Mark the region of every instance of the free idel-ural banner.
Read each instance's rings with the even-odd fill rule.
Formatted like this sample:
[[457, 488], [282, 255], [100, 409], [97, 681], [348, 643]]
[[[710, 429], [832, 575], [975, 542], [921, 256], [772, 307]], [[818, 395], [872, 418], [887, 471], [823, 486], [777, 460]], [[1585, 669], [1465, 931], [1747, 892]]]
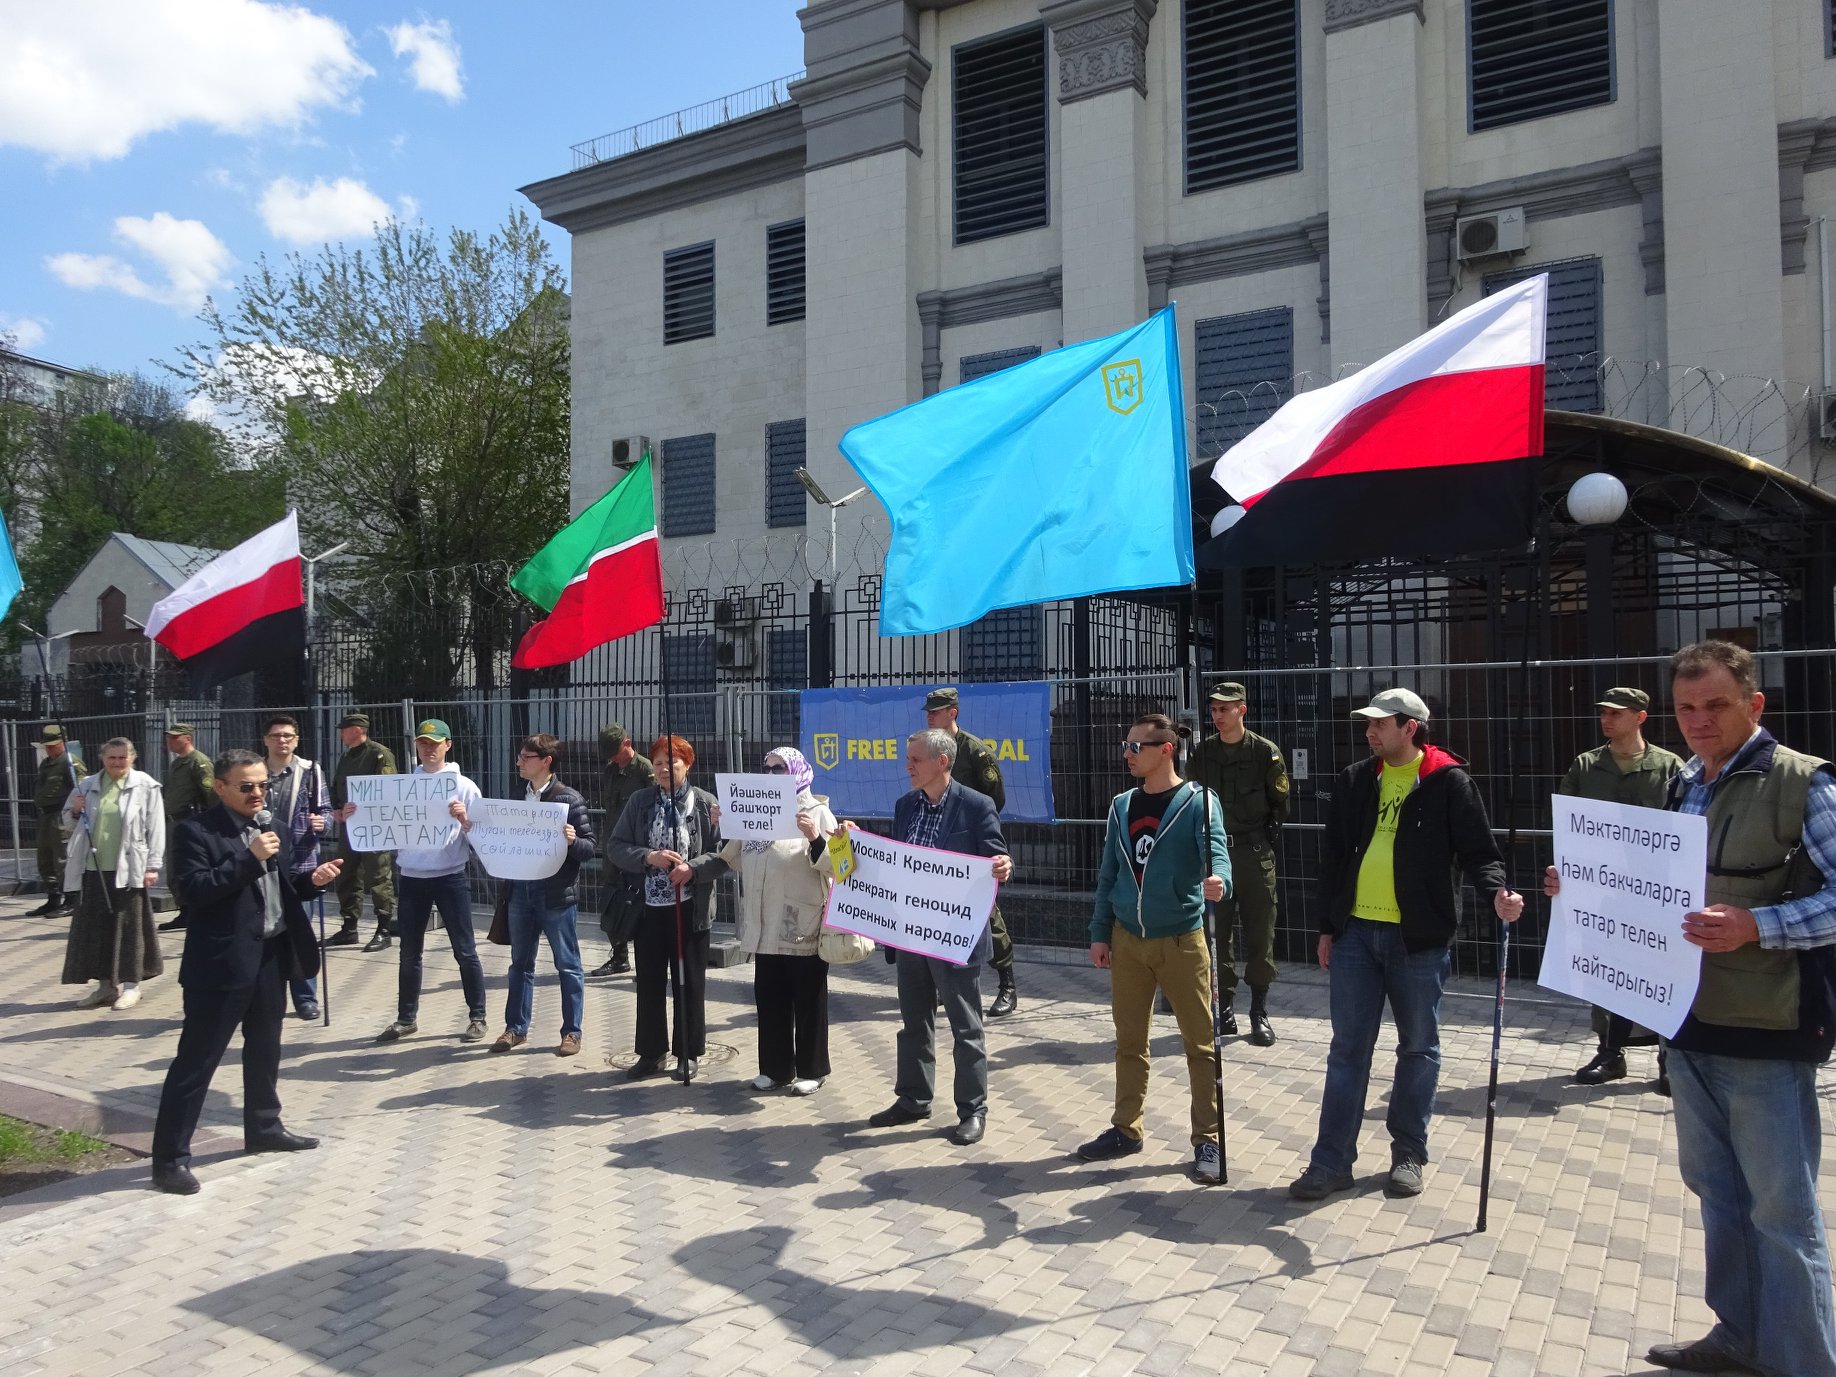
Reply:
[[[813, 791], [827, 796], [837, 816], [890, 817], [895, 800], [912, 789], [904, 767], [906, 738], [925, 727], [924, 700], [930, 687], [807, 689], [801, 695], [803, 752], [814, 769]], [[959, 728], [985, 740], [995, 757], [1005, 789], [1004, 819], [1021, 821], [1052, 821], [1055, 815], [1050, 775], [1050, 686], [1043, 683], [988, 683], [960, 685]]]

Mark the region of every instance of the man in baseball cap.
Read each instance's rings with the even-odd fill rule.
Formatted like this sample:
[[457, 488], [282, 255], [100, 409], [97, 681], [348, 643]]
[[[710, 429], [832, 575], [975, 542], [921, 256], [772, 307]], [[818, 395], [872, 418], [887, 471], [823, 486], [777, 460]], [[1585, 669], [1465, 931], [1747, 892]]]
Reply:
[[1428, 1156], [1427, 1137], [1440, 1064], [1438, 1014], [1460, 912], [1453, 874], [1456, 864], [1503, 922], [1515, 922], [1524, 900], [1510, 889], [1483, 804], [1462, 760], [1427, 740], [1430, 709], [1418, 694], [1400, 686], [1380, 692], [1352, 715], [1363, 720], [1372, 758], [1344, 769], [1335, 782], [1322, 845], [1318, 963], [1330, 972], [1329, 999], [1332, 1033], [1318, 1134], [1308, 1167], [1288, 1188], [1295, 1199], [1318, 1200], [1351, 1186], [1372, 1061], [1386, 999], [1398, 1034], [1397, 1063], [1387, 1119], [1392, 1148], [1386, 1193], [1399, 1197], [1420, 1194]]

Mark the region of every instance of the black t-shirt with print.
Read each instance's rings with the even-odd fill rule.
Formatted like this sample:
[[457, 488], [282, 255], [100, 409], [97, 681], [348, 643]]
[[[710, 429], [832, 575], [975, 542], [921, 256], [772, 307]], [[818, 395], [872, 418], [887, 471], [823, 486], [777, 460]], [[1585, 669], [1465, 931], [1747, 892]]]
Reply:
[[1130, 859], [1137, 884], [1141, 881], [1145, 864], [1155, 844], [1159, 828], [1167, 808], [1178, 786], [1156, 793], [1150, 793], [1144, 789], [1137, 788], [1132, 795], [1128, 812], [1128, 846]]

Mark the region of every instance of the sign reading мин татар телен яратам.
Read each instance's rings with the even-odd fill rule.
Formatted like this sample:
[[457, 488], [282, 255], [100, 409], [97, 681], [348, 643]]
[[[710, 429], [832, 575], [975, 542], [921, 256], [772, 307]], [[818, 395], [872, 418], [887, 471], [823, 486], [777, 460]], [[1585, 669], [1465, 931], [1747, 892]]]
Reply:
[[358, 807], [355, 813], [343, 826], [352, 851], [365, 852], [438, 849], [449, 845], [459, 836], [460, 826], [449, 810], [458, 793], [459, 775], [452, 771], [390, 775], [352, 776], [347, 780], [347, 800]]
[[1704, 905], [1706, 874], [1706, 820], [1700, 816], [1558, 795], [1552, 799], [1554, 855], [1561, 888], [1553, 902], [1539, 984], [1583, 998], [1666, 1036], [1673, 1036], [1693, 1004], [1700, 973], [1700, 949], [1684, 940], [1683, 915]]

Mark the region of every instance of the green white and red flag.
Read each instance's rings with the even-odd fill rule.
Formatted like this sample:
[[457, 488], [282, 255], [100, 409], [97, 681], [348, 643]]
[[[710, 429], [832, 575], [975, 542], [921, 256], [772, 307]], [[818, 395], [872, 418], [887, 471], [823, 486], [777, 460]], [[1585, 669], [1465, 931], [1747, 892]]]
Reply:
[[649, 453], [606, 494], [535, 554], [511, 579], [511, 587], [550, 613], [524, 633], [511, 662], [520, 669], [546, 668], [575, 660], [597, 646], [662, 621], [665, 610]]

